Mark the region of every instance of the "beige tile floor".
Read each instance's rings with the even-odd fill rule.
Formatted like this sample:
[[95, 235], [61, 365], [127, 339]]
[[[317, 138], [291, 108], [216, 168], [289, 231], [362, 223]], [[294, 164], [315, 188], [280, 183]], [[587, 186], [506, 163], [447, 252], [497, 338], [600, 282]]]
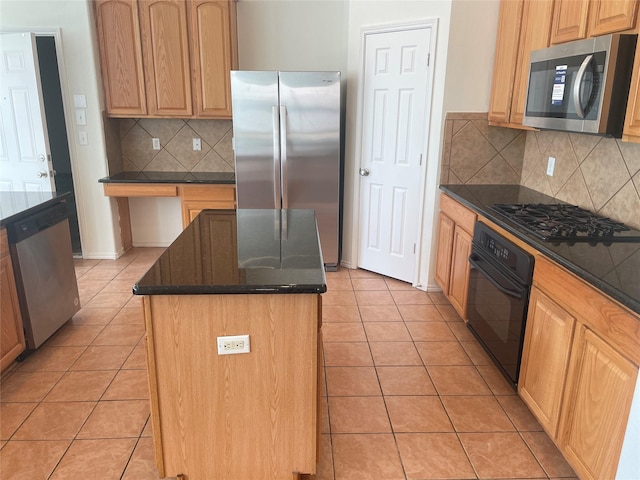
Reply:
[[[322, 447], [323, 453], [316, 479], [329, 480], [480, 479], [503, 478], [576, 478], [545, 433], [492, 364], [443, 295], [420, 292], [403, 283], [364, 271], [344, 269], [327, 274], [329, 291], [323, 297], [323, 323], [325, 374]], [[139, 298], [131, 295], [131, 287], [162, 251], [158, 249], [135, 249], [116, 261], [77, 260], [75, 264], [83, 309], [36, 352], [2, 379], [0, 390], [0, 480], [154, 480], [158, 478], [153, 459], [143, 341], [144, 330]]]

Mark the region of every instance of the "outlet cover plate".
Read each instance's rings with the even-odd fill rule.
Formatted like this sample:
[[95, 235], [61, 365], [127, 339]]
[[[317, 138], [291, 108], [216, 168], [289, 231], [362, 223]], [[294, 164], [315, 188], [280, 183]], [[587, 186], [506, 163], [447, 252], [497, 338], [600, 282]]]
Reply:
[[546, 173], [549, 176], [553, 176], [555, 164], [556, 159], [553, 157], [548, 157], [548, 163]]
[[250, 353], [250, 344], [249, 335], [238, 335], [234, 336], [225, 336], [217, 337], [217, 341], [218, 355], [224, 355], [246, 353]]

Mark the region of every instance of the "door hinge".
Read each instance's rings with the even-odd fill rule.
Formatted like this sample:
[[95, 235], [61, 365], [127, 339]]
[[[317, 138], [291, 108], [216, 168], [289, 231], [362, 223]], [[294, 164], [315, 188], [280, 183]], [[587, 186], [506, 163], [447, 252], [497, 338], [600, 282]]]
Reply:
[[423, 156], [424, 155], [420, 154], [419, 163], [419, 164], [421, 167], [422, 163]]
[[427, 56], [427, 66], [430, 66], [430, 53], [428, 53]]
[[416, 245], [414, 242], [413, 247], [413, 252], [415, 255], [416, 251]]

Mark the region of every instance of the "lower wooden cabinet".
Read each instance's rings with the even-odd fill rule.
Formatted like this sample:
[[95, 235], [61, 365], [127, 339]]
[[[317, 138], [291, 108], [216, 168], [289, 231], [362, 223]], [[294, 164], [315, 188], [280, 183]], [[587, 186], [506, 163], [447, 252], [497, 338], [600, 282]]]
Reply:
[[0, 354], [0, 371], [8, 367], [18, 356], [25, 348], [25, 342], [21, 316], [11, 259], [9, 255], [6, 231], [3, 229], [0, 235]]
[[447, 195], [442, 194], [440, 204], [441, 211], [439, 224], [435, 279], [461, 317], [466, 320], [466, 308], [470, 268], [468, 260], [471, 250], [472, 235], [477, 215]]
[[187, 226], [203, 209], [235, 209], [235, 185], [187, 185], [179, 187], [179, 196], [181, 197], [182, 205], [183, 228]]
[[632, 363], [590, 329], [580, 324], [576, 330], [572, 350], [567, 389], [562, 410], [562, 422], [559, 438], [561, 449], [582, 480], [602, 480], [615, 478], [638, 372], [638, 367]]
[[519, 394], [534, 413], [541, 424], [552, 437], [557, 435], [561, 403], [567, 376], [575, 319], [556, 303], [534, 286], [530, 295], [529, 309], [519, 382]]
[[537, 257], [524, 344], [519, 390], [520, 395], [582, 480], [611, 480], [615, 479], [640, 363], [640, 332], [637, 327], [640, 318], [545, 258]]

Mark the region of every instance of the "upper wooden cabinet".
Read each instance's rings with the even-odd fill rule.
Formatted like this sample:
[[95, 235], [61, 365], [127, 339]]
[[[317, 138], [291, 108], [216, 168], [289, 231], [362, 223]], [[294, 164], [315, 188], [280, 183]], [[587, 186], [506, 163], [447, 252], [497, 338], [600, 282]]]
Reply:
[[550, 42], [552, 44], [556, 44], [585, 38], [587, 35], [587, 23], [590, 0], [555, 0]]
[[523, 7], [521, 31], [518, 49], [518, 60], [515, 73], [510, 123], [522, 125], [525, 108], [529, 71], [530, 57], [531, 51], [549, 46], [549, 41], [553, 4], [553, 0], [526, 0]]
[[589, 37], [597, 36], [631, 29], [635, 27], [638, 4], [638, 0], [591, 0], [589, 7]]
[[107, 113], [116, 116], [143, 116], [147, 114], [145, 89], [143, 69], [138, 6], [136, 0], [95, 0], [98, 40], [100, 48], [100, 58]]
[[192, 115], [191, 87], [188, 37], [187, 32], [186, 5], [185, 0], [144, 0], [139, 3], [140, 20], [144, 65], [146, 74], [147, 101], [149, 114], [157, 116], [181, 116], [188, 117]]
[[116, 117], [138, 117], [231, 118], [230, 82], [229, 71], [237, 67], [236, 12], [234, 0], [96, 0], [96, 16], [107, 114]]
[[517, 67], [520, 30], [524, 0], [514, 0], [512, 1], [502, 1], [500, 5], [499, 21], [494, 63], [492, 91], [491, 92], [488, 120], [493, 124], [508, 124], [510, 119], [514, 80]]
[[521, 129], [525, 106], [531, 50], [548, 47], [553, 9], [553, 0], [503, 0], [501, 4], [490, 106], [488, 119], [491, 125], [509, 126]]
[[555, 0], [551, 37], [551, 43], [556, 44], [628, 30], [634, 28], [637, 11], [637, 0]]
[[235, 2], [224, 0], [213, 1], [209, 0], [192, 0], [187, 3], [187, 13], [189, 18], [193, 92], [195, 115], [199, 117], [231, 117], [231, 103], [230, 70], [237, 67], [236, 22]]

